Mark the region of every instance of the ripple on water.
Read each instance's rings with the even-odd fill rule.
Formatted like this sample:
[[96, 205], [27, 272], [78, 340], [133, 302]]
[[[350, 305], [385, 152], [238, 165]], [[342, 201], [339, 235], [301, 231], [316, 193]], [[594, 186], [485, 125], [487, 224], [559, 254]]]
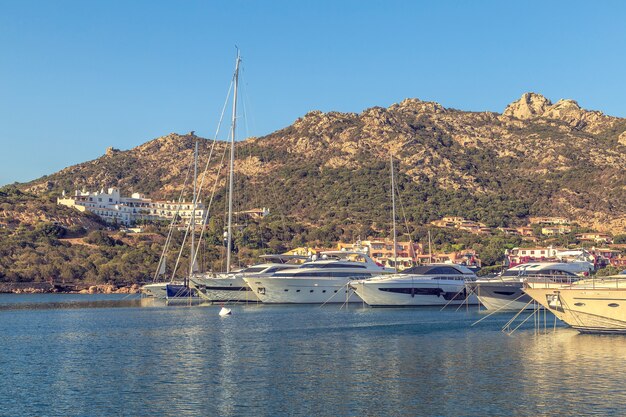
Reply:
[[126, 305], [109, 308], [101, 304], [87, 308], [16, 308], [0, 310], [0, 392], [3, 402], [2, 415], [268, 415], [304, 415], [448, 416], [626, 415], [626, 398], [621, 368], [626, 350], [626, 337], [584, 335], [560, 326], [555, 332], [537, 333], [528, 325], [510, 336], [499, 331], [510, 316], [497, 316], [474, 327], [469, 326], [483, 315], [470, 311], [426, 309], [382, 309], [303, 306], [234, 306], [232, 317], [218, 318], [219, 306], [204, 308]]

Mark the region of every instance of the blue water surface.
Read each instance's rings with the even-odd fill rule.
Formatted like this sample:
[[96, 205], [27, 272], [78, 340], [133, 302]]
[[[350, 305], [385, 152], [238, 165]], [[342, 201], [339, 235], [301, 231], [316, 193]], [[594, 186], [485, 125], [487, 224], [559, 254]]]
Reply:
[[486, 315], [475, 308], [452, 308], [376, 309], [360, 306], [341, 307], [248, 305], [232, 306], [233, 316], [218, 317], [219, 306], [167, 306], [156, 301], [124, 296], [4, 295], [0, 297], [0, 416], [158, 416], [451, 416], [626, 415], [625, 374], [626, 337], [584, 335], [554, 322], [552, 316], [531, 319], [510, 335], [500, 330], [512, 315], [502, 314], [493, 316], [472, 327], [473, 323]]

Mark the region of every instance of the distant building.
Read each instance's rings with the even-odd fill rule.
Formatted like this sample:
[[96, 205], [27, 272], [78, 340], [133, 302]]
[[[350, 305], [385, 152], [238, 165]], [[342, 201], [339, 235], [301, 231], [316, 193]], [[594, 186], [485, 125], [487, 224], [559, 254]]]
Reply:
[[545, 225], [565, 225], [570, 224], [570, 220], [566, 218], [562, 217], [530, 217], [529, 219], [529, 223], [532, 224]]
[[571, 227], [567, 225], [559, 225], [557, 226], [546, 226], [542, 227], [541, 231], [542, 235], [547, 236], [552, 236], [569, 233], [571, 232]]
[[414, 266], [417, 262], [416, 256], [422, 253], [422, 246], [418, 243], [405, 241], [403, 242], [396, 242], [396, 255], [394, 259], [393, 241], [388, 239], [371, 239], [360, 241], [354, 244], [350, 243], [337, 243], [337, 249], [356, 250], [364, 251], [376, 262], [382, 265], [386, 265], [394, 268], [396, 261], [398, 270], [402, 270]]
[[586, 261], [595, 265], [597, 261], [597, 256], [591, 251], [584, 249], [574, 249], [558, 248], [549, 246], [547, 247], [534, 247], [522, 248], [516, 247], [510, 250], [505, 250], [505, 254], [506, 258], [505, 263], [510, 267], [521, 264], [532, 262], [561, 262]]
[[565, 249], [554, 248], [551, 246], [547, 247], [538, 247], [520, 248], [516, 247], [510, 250], [505, 250], [506, 259], [509, 266], [514, 266], [520, 264], [531, 262], [555, 260], [558, 253], [567, 250]]
[[[62, 197], [57, 199], [57, 204], [75, 208], [80, 211], [93, 213], [110, 223], [116, 223], [129, 226], [140, 220], [170, 220], [177, 215], [183, 223], [189, 223], [193, 212], [193, 202], [153, 201], [138, 193], [134, 193], [129, 197], [122, 197], [118, 188], [109, 188], [105, 193], [104, 188], [99, 192], [75, 191], [73, 196], [67, 197], [64, 191]], [[203, 218], [205, 213], [204, 205], [200, 201], [196, 203], [195, 215], [198, 220]]]
[[460, 252], [443, 253], [423, 254], [418, 256], [418, 264], [439, 263], [451, 263], [469, 266], [481, 267], [481, 262], [475, 250], [471, 250], [458, 251]]
[[516, 228], [520, 236], [521, 235], [523, 237], [534, 237], [534, 232], [532, 227], [524, 226], [525, 227], [520, 227]]
[[612, 266], [620, 268], [625, 267], [626, 267], [626, 257], [623, 257], [619, 256], [621, 257], [616, 257], [611, 259], [610, 262]]
[[431, 222], [431, 224], [437, 227], [448, 228], [454, 228], [466, 231], [477, 234], [489, 234], [493, 231], [485, 225], [485, 224], [465, 219], [461, 217], [444, 217], [440, 220], [436, 220]]
[[612, 236], [605, 233], [601, 233], [593, 232], [591, 233], [585, 233], [577, 234], [576, 236], [579, 241], [587, 241], [599, 243], [612, 243]]
[[249, 216], [254, 219], [259, 219], [264, 217], [270, 214], [270, 212], [269, 208], [268, 208], [262, 207], [264, 208], [257, 209], [253, 209], [232, 213], [235, 215], [245, 215]]

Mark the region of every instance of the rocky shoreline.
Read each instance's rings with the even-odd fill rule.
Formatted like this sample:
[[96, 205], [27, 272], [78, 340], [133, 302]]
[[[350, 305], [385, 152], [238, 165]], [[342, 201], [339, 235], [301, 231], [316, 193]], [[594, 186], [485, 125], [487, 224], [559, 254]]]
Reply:
[[124, 286], [120, 286], [109, 284], [98, 284], [76, 283], [71, 284], [61, 283], [23, 283], [0, 283], [0, 293], [27, 294], [59, 293], [78, 294], [139, 294], [141, 290], [139, 284], [135, 284]]

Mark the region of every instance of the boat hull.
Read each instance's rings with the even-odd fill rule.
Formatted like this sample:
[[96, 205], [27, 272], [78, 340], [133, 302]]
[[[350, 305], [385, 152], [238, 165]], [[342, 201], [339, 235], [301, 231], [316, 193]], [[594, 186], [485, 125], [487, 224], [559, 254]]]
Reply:
[[534, 308], [531, 297], [524, 293], [522, 288], [523, 284], [520, 282], [510, 282], [482, 283], [472, 283], [470, 286], [480, 302], [487, 310], [508, 312], [513, 311], [519, 311], [523, 309], [530, 309]]
[[153, 283], [144, 285], [141, 289], [141, 293], [146, 296], [161, 299], [167, 299], [168, 295], [167, 290], [167, 285], [175, 285], [182, 286], [182, 283], [174, 282], [175, 283], [167, 282], [162, 282], [160, 283]]
[[192, 280], [195, 286], [202, 294], [202, 298], [208, 301], [215, 302], [260, 302], [259, 298], [255, 294], [241, 276], [231, 276], [227, 277], [194, 277]]
[[345, 278], [309, 278], [305, 279], [301, 278], [284, 278], [271, 277], [267, 278], [244, 278], [254, 293], [263, 303], [276, 304], [316, 304], [333, 303], [362, 302], [361, 298], [348, 288], [349, 279]]
[[471, 304], [478, 304], [478, 300], [474, 294], [468, 294], [463, 281], [448, 282], [437, 280], [413, 280], [409, 282], [378, 282], [365, 280], [349, 284], [367, 304], [373, 307], [418, 306], [437, 306]]
[[536, 301], [554, 314], [558, 318], [582, 333], [626, 333], [626, 288], [553, 288], [525, 288], [524, 291]]
[[182, 299], [197, 298], [198, 296], [197, 292], [192, 288], [189, 287], [182, 284], [167, 284], [165, 289], [166, 291], [166, 300], [178, 299]]

